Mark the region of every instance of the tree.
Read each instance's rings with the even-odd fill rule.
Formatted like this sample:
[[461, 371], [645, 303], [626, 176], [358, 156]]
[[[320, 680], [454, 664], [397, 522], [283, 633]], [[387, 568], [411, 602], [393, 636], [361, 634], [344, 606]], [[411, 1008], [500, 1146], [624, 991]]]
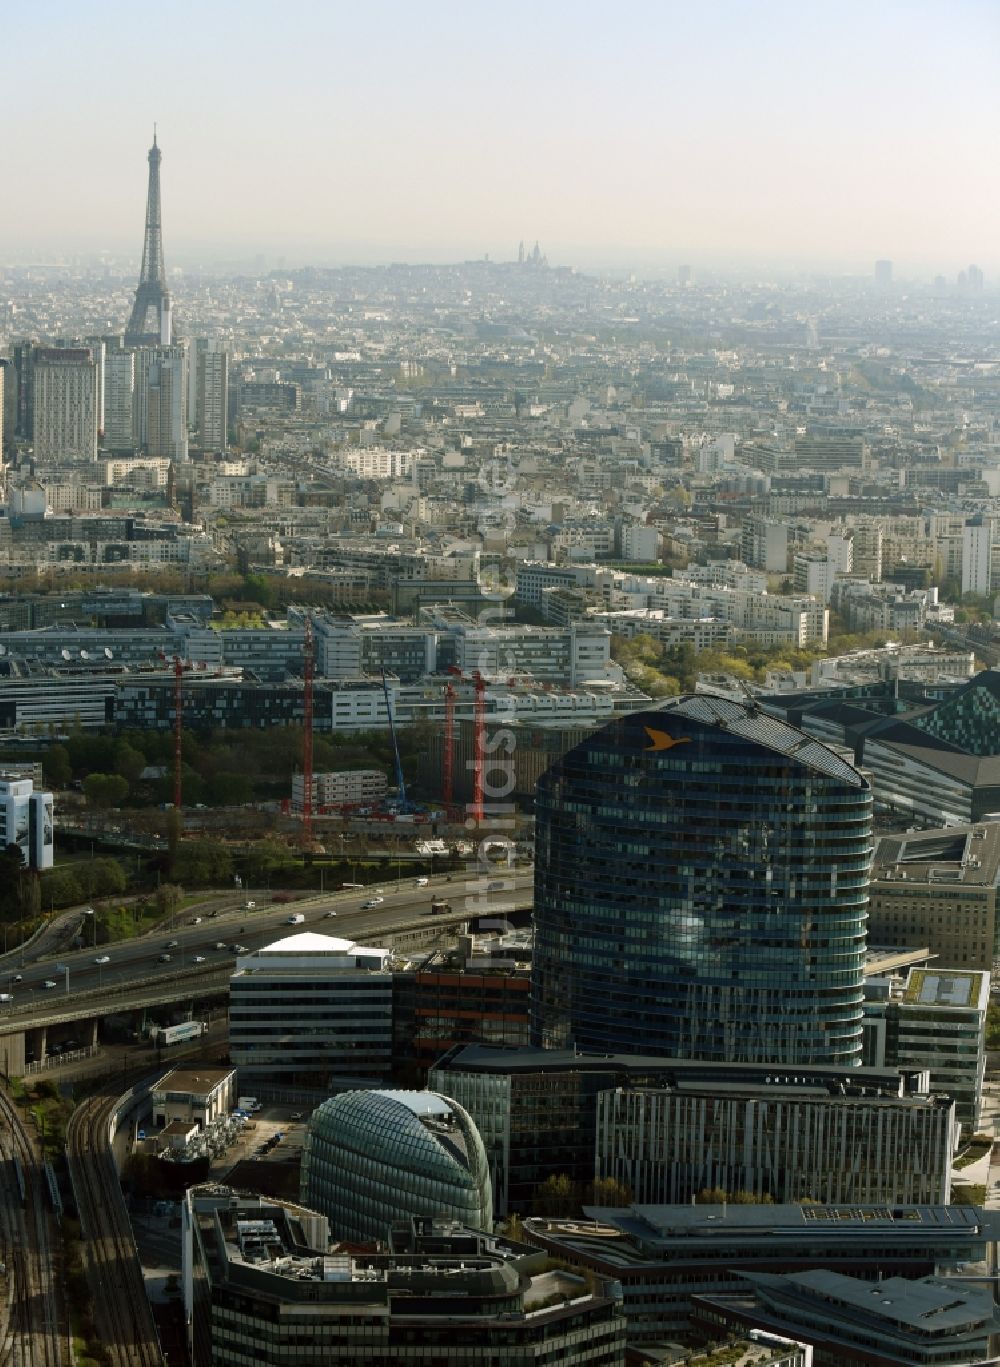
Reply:
[[231, 884], [233, 870], [230, 852], [225, 846], [212, 842], [182, 843], [178, 845], [171, 869], [173, 877], [180, 880], [186, 885], [206, 885]]
[[84, 780], [84, 791], [88, 802], [91, 806], [104, 809], [118, 806], [127, 797], [129, 790], [128, 781], [120, 775], [111, 773], [90, 773]]
[[237, 806], [246, 804], [251, 800], [253, 792], [252, 782], [246, 775], [219, 771], [208, 781], [207, 796], [212, 805]]
[[121, 739], [115, 744], [114, 759], [114, 769], [116, 774], [125, 778], [131, 786], [138, 781], [146, 763], [144, 754], [133, 747], [126, 739]]
[[33, 880], [25, 878], [25, 868], [20, 848], [15, 844], [10, 844], [0, 850], [0, 909], [6, 917], [15, 917], [22, 913], [23, 892], [25, 883]]
[[183, 890], [180, 886], [169, 883], [163, 883], [156, 889], [156, 906], [158, 914], [165, 915], [175, 910], [181, 901], [183, 894]]
[[612, 1208], [622, 1208], [631, 1205], [633, 1197], [631, 1189], [626, 1185], [611, 1177], [597, 1179], [587, 1187], [584, 1203], [588, 1204]]
[[72, 769], [69, 752], [66, 747], [60, 744], [50, 745], [42, 759], [43, 771], [46, 782], [54, 788], [66, 787], [70, 783], [72, 776]]
[[695, 1204], [719, 1204], [728, 1203], [740, 1205], [758, 1204], [769, 1205], [774, 1203], [773, 1197], [767, 1193], [759, 1194], [744, 1190], [739, 1190], [728, 1192], [721, 1187], [703, 1189], [695, 1195]]
[[574, 1185], [568, 1174], [563, 1173], [549, 1175], [536, 1189], [533, 1205], [534, 1213], [541, 1216], [559, 1217], [575, 1214], [579, 1207]]

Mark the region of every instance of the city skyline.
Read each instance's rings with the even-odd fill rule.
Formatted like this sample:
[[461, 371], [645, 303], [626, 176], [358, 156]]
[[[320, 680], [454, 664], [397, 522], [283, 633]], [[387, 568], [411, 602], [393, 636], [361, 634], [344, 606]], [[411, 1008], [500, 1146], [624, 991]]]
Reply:
[[[538, 12], [519, 4], [473, 15], [443, 2], [414, 18], [395, 3], [358, 12], [300, 4], [276, 16], [256, 3], [239, 12], [198, 13], [198, 44], [190, 42], [196, 12], [182, 3], [166, 27], [144, 31], [117, 0], [104, 6], [98, 27], [59, 0], [42, 12], [20, 12], [12, 22], [10, 102], [19, 112], [19, 135], [4, 150], [5, 181], [21, 188], [17, 216], [0, 231], [0, 260], [80, 253], [137, 254], [145, 153], [156, 121], [164, 154], [164, 229], [174, 267], [257, 253], [322, 264], [515, 257], [518, 241], [539, 239], [553, 264], [656, 271], [682, 259], [704, 269], [766, 265], [869, 274], [875, 258], [891, 258], [899, 275], [952, 274], [976, 261], [989, 273], [1000, 195], [987, 174], [998, 105], [988, 64], [1000, 33], [1000, 15], [974, 0], [943, 11], [928, 4], [841, 7], [835, 31], [815, 13], [787, 4], [720, 4], [698, 17], [677, 6], [631, 5], [609, 31], [595, 7], [557, 5]], [[113, 70], [126, 117], [108, 119], [83, 151], [64, 131], [93, 94], [93, 72]], [[162, 79], [150, 79], [150, 50]], [[45, 81], [36, 55], [45, 51]]]

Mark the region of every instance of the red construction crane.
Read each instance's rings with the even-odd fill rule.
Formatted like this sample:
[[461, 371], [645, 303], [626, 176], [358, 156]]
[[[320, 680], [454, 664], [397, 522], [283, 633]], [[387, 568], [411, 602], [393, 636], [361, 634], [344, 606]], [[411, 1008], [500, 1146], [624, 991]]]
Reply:
[[303, 655], [304, 694], [303, 699], [304, 732], [303, 741], [303, 786], [302, 831], [303, 843], [310, 847], [312, 843], [313, 790], [313, 694], [314, 660], [313, 635], [311, 617], [306, 616]]
[[447, 814], [451, 816], [454, 803], [453, 783], [454, 775], [455, 708], [456, 693], [452, 683], [449, 679], [445, 692], [445, 709], [442, 788], [442, 798]]

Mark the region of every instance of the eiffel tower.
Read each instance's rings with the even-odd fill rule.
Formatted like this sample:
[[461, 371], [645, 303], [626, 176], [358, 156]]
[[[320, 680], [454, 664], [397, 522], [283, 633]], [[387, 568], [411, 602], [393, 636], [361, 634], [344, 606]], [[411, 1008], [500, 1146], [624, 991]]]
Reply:
[[[157, 144], [154, 124], [154, 140], [148, 154], [149, 174], [144, 242], [141, 271], [133, 308], [125, 334], [125, 344], [129, 347], [148, 345], [169, 345], [171, 341], [171, 300], [166, 284], [162, 244], [160, 184], [160, 169], [161, 153]], [[151, 309], [157, 310], [155, 330], [147, 330], [148, 317]]]

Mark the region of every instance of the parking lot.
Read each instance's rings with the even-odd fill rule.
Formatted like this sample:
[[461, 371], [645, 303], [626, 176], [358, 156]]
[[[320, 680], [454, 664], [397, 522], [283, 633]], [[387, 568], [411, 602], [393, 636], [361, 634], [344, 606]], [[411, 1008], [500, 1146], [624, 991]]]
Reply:
[[[239, 1140], [222, 1156], [213, 1162], [210, 1171], [212, 1177], [218, 1178], [237, 1162], [250, 1161], [300, 1162], [309, 1111], [289, 1106], [264, 1106], [262, 1110], [255, 1113], [245, 1126]], [[302, 1115], [302, 1120], [292, 1120], [292, 1114]], [[281, 1139], [274, 1142], [279, 1134]]]

